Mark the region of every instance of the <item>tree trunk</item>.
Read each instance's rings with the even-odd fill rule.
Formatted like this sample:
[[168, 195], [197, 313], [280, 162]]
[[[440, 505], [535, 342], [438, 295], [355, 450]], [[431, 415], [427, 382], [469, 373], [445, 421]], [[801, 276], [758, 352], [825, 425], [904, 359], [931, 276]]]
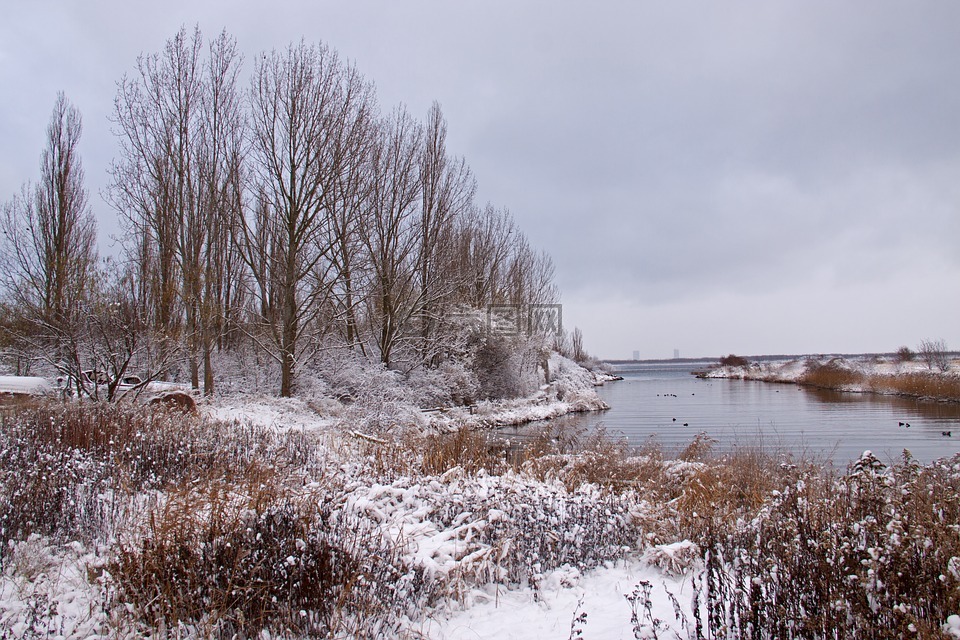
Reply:
[[212, 363], [212, 341], [209, 332], [204, 334], [203, 357], [204, 372], [203, 381], [203, 394], [208, 397], [212, 396], [214, 392], [214, 369]]

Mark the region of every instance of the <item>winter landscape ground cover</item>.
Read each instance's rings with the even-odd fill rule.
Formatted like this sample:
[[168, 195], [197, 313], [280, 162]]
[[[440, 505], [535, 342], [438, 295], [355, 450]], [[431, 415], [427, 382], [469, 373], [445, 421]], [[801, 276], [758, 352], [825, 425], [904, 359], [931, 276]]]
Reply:
[[[398, 428], [416, 407], [380, 401], [380, 413], [361, 421], [362, 393], [352, 406], [318, 398], [282, 399], [233, 395], [201, 403], [198, 417], [126, 404], [26, 404], [3, 412], [0, 448], [0, 570], [0, 632], [6, 637], [167, 637], [644, 638], [841, 638], [960, 637], [960, 458], [922, 466], [907, 456], [889, 468], [869, 453], [843, 470], [768, 452], [714, 455], [707, 439], [697, 438], [677, 459], [666, 459], [654, 444], [638, 452], [601, 433], [563, 433], [548, 425], [522, 450], [498, 438], [490, 426], [515, 420], [524, 411], [519, 401], [469, 410], [420, 412], [417, 420]], [[564, 401], [544, 389], [525, 404], [530, 415], [582, 407], [590, 400], [586, 374], [558, 360], [554, 370], [568, 367]]]

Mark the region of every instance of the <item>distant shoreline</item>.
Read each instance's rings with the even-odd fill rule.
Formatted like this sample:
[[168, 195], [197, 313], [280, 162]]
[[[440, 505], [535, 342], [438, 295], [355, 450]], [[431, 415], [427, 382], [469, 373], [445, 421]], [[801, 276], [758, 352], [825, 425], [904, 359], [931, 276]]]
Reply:
[[[875, 353], [843, 353], [821, 352], [819, 353], [751, 355], [743, 356], [745, 360], [760, 362], [786, 361], [810, 358], [843, 358], [849, 360], [857, 360], [879, 358], [888, 358], [892, 359], [897, 357], [897, 352]], [[640, 364], [719, 362], [722, 356], [705, 356], [703, 357], [669, 358], [651, 359], [603, 359], [602, 362], [613, 365]], [[960, 351], [947, 352], [954, 359], [960, 358]]]
[[713, 366], [708, 370], [695, 373], [700, 378], [726, 378], [778, 383], [788, 383], [836, 391], [900, 396], [940, 402], [960, 402], [960, 360], [955, 352], [950, 352], [946, 371], [935, 370], [921, 359], [901, 360], [894, 354], [847, 356], [805, 356], [761, 362], [756, 360], [741, 366]]

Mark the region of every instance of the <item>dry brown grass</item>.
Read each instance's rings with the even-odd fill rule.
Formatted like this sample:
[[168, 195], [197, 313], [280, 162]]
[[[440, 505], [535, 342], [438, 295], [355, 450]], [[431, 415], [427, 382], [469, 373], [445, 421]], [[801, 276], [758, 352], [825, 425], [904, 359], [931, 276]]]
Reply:
[[874, 375], [869, 378], [868, 385], [871, 390], [881, 393], [895, 394], [923, 398], [930, 398], [949, 401], [960, 401], [960, 377], [926, 372], [914, 372], [895, 375]]
[[[213, 638], [251, 637], [264, 634], [275, 637], [341, 637], [376, 638], [394, 636], [400, 622], [396, 612], [409, 607], [422, 607], [434, 597], [437, 586], [424, 580], [423, 569], [410, 565], [395, 546], [383, 540], [372, 523], [335, 511], [336, 496], [343, 494], [342, 476], [325, 473], [323, 466], [310, 458], [317, 453], [308, 442], [278, 441], [255, 457], [243, 460], [227, 455], [225, 463], [198, 468], [177, 482], [167, 484], [162, 500], [148, 510], [139, 527], [123, 534], [106, 569], [114, 586], [110, 604], [124, 612], [118, 622], [142, 631], [180, 628], [189, 636]], [[365, 441], [353, 445], [368, 449], [363, 458], [368, 465], [402, 463], [396, 474], [410, 467], [398, 447]], [[229, 451], [231, 438], [226, 433], [217, 442]], [[377, 463], [373, 454], [378, 451], [384, 454]]]
[[861, 373], [843, 368], [832, 362], [821, 364], [812, 364], [798, 380], [799, 384], [826, 389], [841, 390], [861, 384], [865, 381], [865, 376]]
[[215, 478], [174, 488], [165, 502], [150, 513], [145, 529], [120, 546], [107, 569], [118, 586], [116, 600], [130, 604], [129, 613], [134, 620], [156, 630], [181, 625], [197, 630], [202, 637], [222, 637], [268, 629], [314, 634], [331, 628], [342, 588], [358, 575], [358, 561], [330, 544], [316, 525], [320, 522], [318, 501], [277, 485], [275, 475], [251, 468], [249, 476], [231, 481]]
[[773, 491], [788, 483], [796, 468], [779, 463], [775, 457], [759, 450], [742, 450], [734, 453], [709, 459], [686, 480], [676, 501], [676, 506], [679, 528], [683, 537], [702, 539], [706, 529], [732, 527], [738, 518], [753, 518], [770, 498]]
[[922, 398], [930, 398], [945, 401], [960, 401], [960, 377], [948, 373], [916, 372], [887, 375], [882, 373], [869, 375], [844, 368], [832, 362], [812, 365], [798, 380], [798, 384], [833, 390], [846, 390], [852, 388], [857, 388], [878, 393], [901, 395]]
[[426, 437], [413, 444], [422, 452], [421, 458], [423, 471], [432, 475], [441, 475], [453, 468], [459, 467], [472, 474], [482, 469], [492, 474], [497, 474], [503, 471], [507, 464], [507, 448], [503, 441], [492, 437], [489, 433], [467, 428], [462, 428], [452, 433], [432, 435]]
[[531, 443], [514, 462], [514, 469], [542, 481], [560, 480], [570, 492], [585, 484], [597, 485], [605, 490], [617, 492], [634, 491], [640, 488], [651, 489], [666, 482], [662, 451], [657, 443], [650, 443], [639, 451], [632, 449], [623, 438], [612, 438], [604, 429], [599, 430], [567, 440], [564, 435], [547, 430]]

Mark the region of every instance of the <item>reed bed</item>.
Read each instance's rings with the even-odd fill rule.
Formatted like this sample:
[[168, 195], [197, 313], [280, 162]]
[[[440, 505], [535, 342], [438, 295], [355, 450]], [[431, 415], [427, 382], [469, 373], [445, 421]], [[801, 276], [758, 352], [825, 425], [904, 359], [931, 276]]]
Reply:
[[942, 401], [960, 401], [960, 377], [949, 373], [915, 372], [892, 374], [869, 374], [853, 369], [845, 368], [832, 362], [811, 365], [798, 380], [798, 384], [839, 391], [861, 391], [932, 399]]
[[872, 375], [868, 378], [867, 385], [870, 390], [882, 393], [895, 394], [923, 398], [928, 398], [947, 401], [960, 401], [960, 377], [926, 372], [903, 373], [895, 376]]

